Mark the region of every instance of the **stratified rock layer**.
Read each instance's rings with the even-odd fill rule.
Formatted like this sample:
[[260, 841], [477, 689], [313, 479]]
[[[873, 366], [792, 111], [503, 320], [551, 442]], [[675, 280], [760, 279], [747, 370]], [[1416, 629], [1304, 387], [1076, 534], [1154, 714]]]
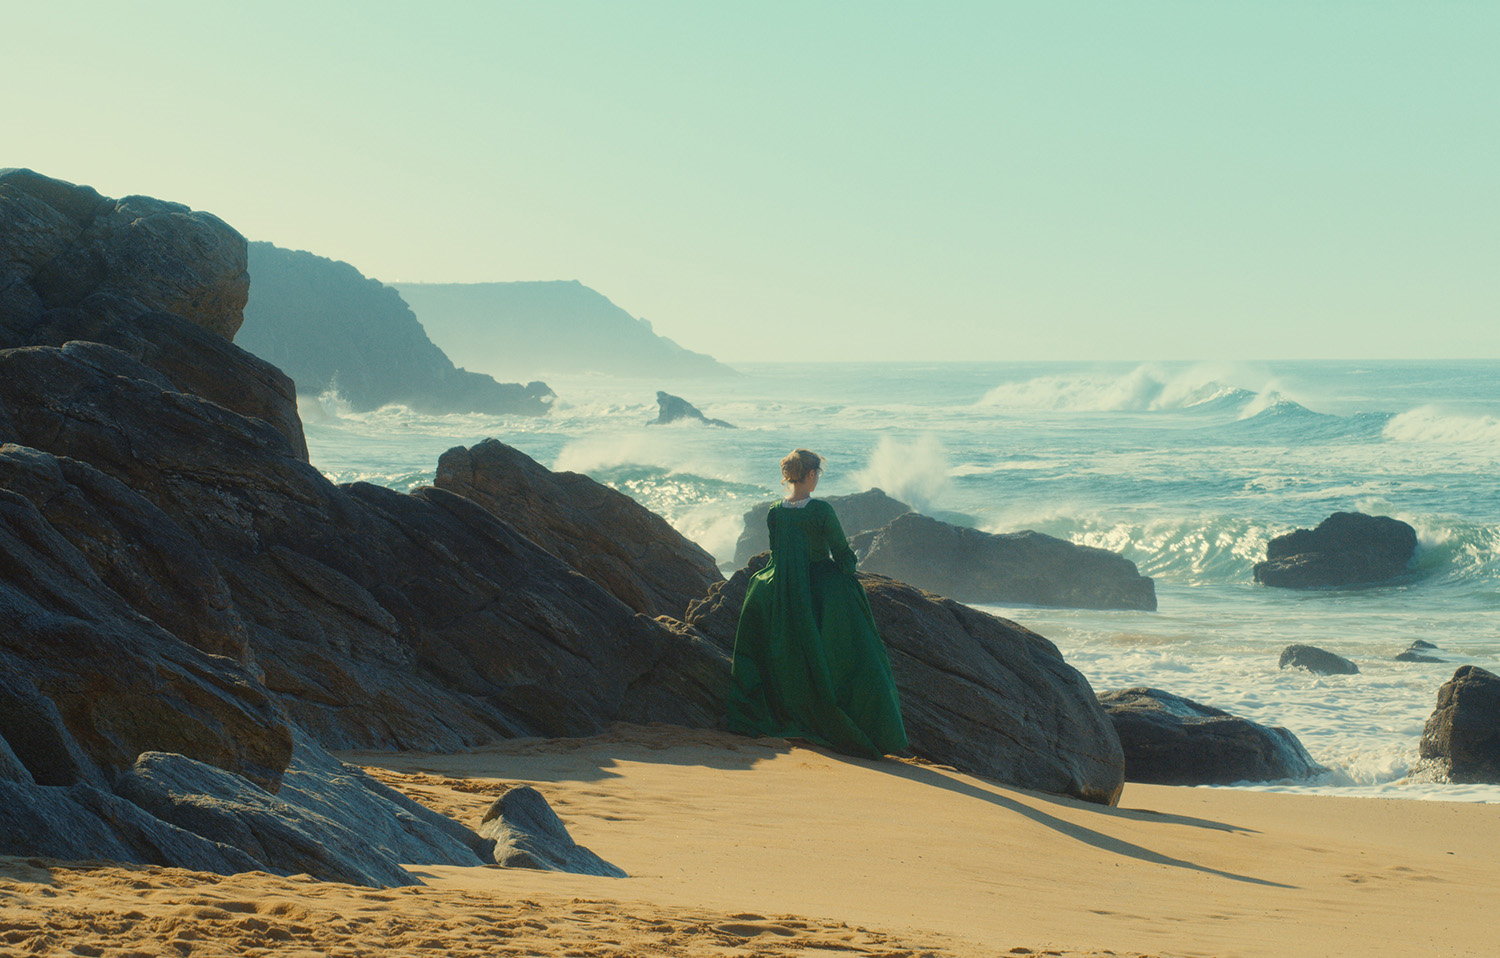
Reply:
[[[912, 511], [908, 505], [891, 497], [878, 487], [857, 494], [821, 497], [832, 507], [846, 536], [850, 537], [881, 528], [899, 516]], [[743, 566], [752, 556], [769, 549], [768, 514], [773, 502], [758, 503], [743, 516], [744, 528], [737, 542], [733, 562], [736, 567]]]
[[723, 579], [710, 555], [630, 497], [578, 473], [550, 471], [525, 454], [492, 438], [468, 448], [458, 446], [444, 453], [437, 464], [435, 486], [473, 500], [580, 573], [588, 577], [637, 612], [682, 618], [689, 603], [703, 596], [711, 586]]
[[1140, 575], [1134, 562], [1107, 550], [1081, 546], [1033, 531], [993, 534], [958, 526], [911, 512], [874, 531], [850, 539], [863, 569], [913, 583], [919, 587], [966, 602], [1052, 606], [1065, 608], [1155, 610], [1157, 606], [1153, 580]]
[[574, 842], [563, 823], [540, 793], [532, 786], [517, 786], [509, 789], [491, 805], [482, 818], [479, 834], [494, 841], [493, 860], [504, 867], [518, 867], [611, 877], [628, 877], [622, 869], [604, 860], [587, 848]]
[[1255, 565], [1254, 580], [1269, 586], [1300, 589], [1372, 584], [1390, 580], [1405, 573], [1415, 553], [1417, 542], [1415, 530], [1407, 523], [1385, 516], [1371, 516], [1360, 513], [1336, 513], [1323, 520], [1314, 530], [1300, 529], [1273, 539], [1268, 543], [1266, 560]]
[[[1123, 780], [1123, 760], [1117, 736], [1084, 677], [1065, 662], [1053, 643], [1019, 625], [881, 576], [859, 575], [887, 649], [902, 702], [902, 712], [913, 751], [926, 758], [1021, 787], [1071, 795], [1107, 805], [1117, 801]], [[765, 565], [766, 555], [759, 556], [689, 610], [688, 623], [730, 651], [749, 576]]]
[[1436, 764], [1453, 783], [1475, 783], [1500, 784], [1500, 676], [1476, 666], [1466, 665], [1456, 669], [1453, 677], [1439, 689], [1436, 707], [1426, 724], [1420, 744], [1420, 758]]
[[1308, 754], [1296, 737], [1285, 728], [1264, 726], [1167, 692], [1150, 688], [1134, 688], [1103, 693], [1098, 696], [1115, 728], [1124, 751], [1126, 781], [1170, 785], [1205, 785], [1307, 778], [1324, 771]]

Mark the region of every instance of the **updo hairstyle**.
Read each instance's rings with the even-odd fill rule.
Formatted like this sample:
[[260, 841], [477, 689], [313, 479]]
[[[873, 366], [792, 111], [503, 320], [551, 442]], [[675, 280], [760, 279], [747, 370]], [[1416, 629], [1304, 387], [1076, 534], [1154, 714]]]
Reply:
[[806, 449], [796, 449], [781, 460], [780, 467], [784, 482], [793, 483], [805, 479], [810, 473], [821, 469], [824, 460], [815, 453]]

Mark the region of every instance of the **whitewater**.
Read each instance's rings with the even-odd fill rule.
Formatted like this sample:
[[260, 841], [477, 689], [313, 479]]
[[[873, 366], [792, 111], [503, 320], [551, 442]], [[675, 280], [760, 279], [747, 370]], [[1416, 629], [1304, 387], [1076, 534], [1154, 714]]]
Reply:
[[[1418, 768], [1417, 745], [1440, 686], [1463, 663], [1500, 672], [1500, 361], [1090, 364], [988, 363], [739, 364], [740, 377], [679, 383], [599, 377], [543, 377], [560, 396], [549, 417], [425, 416], [399, 406], [356, 414], [332, 394], [300, 401], [313, 462], [336, 481], [367, 481], [405, 490], [429, 483], [441, 452], [494, 436], [554, 469], [581, 472], [628, 494], [715, 555], [727, 574], [745, 510], [779, 495], [777, 461], [795, 445], [829, 457], [820, 495], [846, 494], [876, 486], [924, 512], [995, 533], [1029, 529], [1123, 553], [1156, 581], [1160, 609], [1156, 613], [983, 606], [1049, 637], [1098, 691], [1141, 685], [1158, 687], [1256, 721], [1289, 728], [1330, 772], [1313, 782], [1247, 784], [1265, 790], [1500, 802], [1500, 787], [1434, 782]], [[1271, 537], [1348, 510], [1395, 516], [1416, 527], [1420, 547], [1412, 573], [1393, 586], [1298, 593], [1256, 586], [1250, 572]], [[1317, 645], [1356, 661], [1359, 675], [1322, 677], [1277, 667], [1280, 650], [1292, 643]], [[687, 422], [649, 427], [662, 388], [739, 427], [729, 431]], [[1442, 664], [1395, 662], [1392, 658], [1419, 638], [1437, 645]]]

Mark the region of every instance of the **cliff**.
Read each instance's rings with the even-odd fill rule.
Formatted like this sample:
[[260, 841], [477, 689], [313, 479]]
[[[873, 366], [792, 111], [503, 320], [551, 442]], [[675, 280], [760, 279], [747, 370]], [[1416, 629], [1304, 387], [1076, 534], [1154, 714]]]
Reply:
[[497, 376], [522, 377], [568, 373], [593, 373], [661, 379], [728, 376], [735, 371], [704, 354], [692, 352], [655, 333], [650, 323], [632, 316], [598, 292], [575, 281], [454, 284], [394, 283], [432, 337], [459, 361]]
[[248, 247], [249, 297], [236, 343], [289, 373], [300, 393], [316, 395], [332, 388], [358, 412], [396, 403], [427, 413], [472, 412], [495, 414], [545, 414], [554, 395], [544, 383], [501, 383], [489, 376], [459, 368], [432, 341], [398, 291], [364, 276], [350, 264], [257, 241]]

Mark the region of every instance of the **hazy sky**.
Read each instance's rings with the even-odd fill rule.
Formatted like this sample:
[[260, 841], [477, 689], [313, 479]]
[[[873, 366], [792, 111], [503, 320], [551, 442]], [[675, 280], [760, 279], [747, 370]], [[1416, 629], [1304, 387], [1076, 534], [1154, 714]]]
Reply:
[[1294, 0], [1143, 2], [587, 2], [0, 2], [5, 100], [0, 166], [26, 166], [116, 195], [143, 192], [214, 211], [248, 236], [335, 257], [385, 281], [581, 280], [683, 344], [727, 360], [1398, 357], [1500, 357], [1500, 3]]

